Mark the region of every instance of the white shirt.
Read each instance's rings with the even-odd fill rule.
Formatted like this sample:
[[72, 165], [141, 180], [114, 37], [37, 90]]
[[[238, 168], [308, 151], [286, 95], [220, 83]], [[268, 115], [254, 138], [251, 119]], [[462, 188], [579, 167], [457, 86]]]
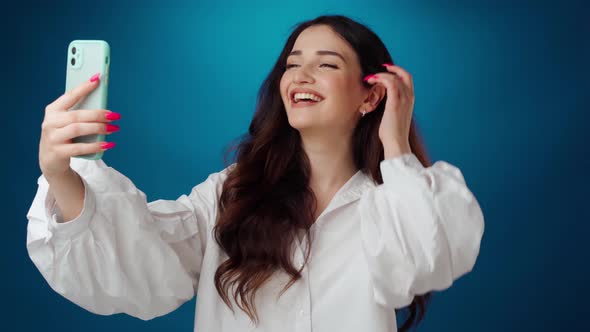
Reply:
[[[313, 242], [309, 261], [302, 272], [302, 277], [277, 299], [278, 293], [289, 279], [284, 272], [278, 273], [258, 291], [254, 301], [261, 321], [256, 328], [230, 297], [235, 311], [234, 316], [214, 288], [214, 276], [217, 266], [227, 258], [212, 238], [212, 227], [217, 216], [216, 208], [222, 184], [231, 166], [210, 176], [202, 183], [195, 186], [188, 196], [183, 194], [175, 200], [146, 201], [146, 196], [126, 177], [100, 160], [71, 159], [71, 166], [82, 178], [85, 188], [84, 206], [79, 216], [66, 223], [56, 223], [61, 217], [43, 174], [38, 179], [38, 189], [28, 213], [27, 249], [31, 259], [52, 288], [71, 301], [96, 314], [107, 315], [121, 312], [146, 320], [169, 313], [196, 295], [195, 331], [289, 331], [298, 332], [397, 331], [394, 309], [409, 305], [415, 296], [434, 290], [445, 290], [458, 278], [474, 268], [484, 230], [484, 218], [478, 202], [467, 186], [460, 170], [447, 162], [439, 161], [425, 169], [413, 153], [380, 162], [384, 184], [376, 186], [368, 176], [359, 171], [342, 186], [311, 228]], [[303, 263], [305, 242], [295, 241], [294, 262], [298, 268]]]

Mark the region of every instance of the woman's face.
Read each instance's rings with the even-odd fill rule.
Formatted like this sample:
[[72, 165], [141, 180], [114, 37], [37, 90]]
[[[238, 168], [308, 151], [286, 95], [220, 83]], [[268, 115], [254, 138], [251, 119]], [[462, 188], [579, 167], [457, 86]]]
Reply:
[[[361, 105], [366, 98], [369, 90], [363, 86], [359, 61], [355, 52], [343, 38], [326, 25], [318, 25], [307, 28], [298, 36], [286, 63], [286, 70], [280, 81], [280, 92], [287, 114], [290, 125], [302, 132], [306, 131], [327, 133], [348, 133], [353, 130], [360, 116]], [[309, 101], [305, 99], [297, 102], [295, 97], [306, 98], [313, 97], [307, 94], [292, 94], [298, 90], [302, 92], [310, 92], [317, 101]]]

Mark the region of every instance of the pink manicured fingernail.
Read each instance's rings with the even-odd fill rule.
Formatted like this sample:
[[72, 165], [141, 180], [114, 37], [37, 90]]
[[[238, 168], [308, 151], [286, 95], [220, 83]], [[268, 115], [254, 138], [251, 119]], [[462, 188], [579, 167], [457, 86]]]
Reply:
[[368, 75], [362, 80], [367, 81], [371, 78], [377, 76], [373, 74], [369, 74], [371, 75]]
[[105, 118], [108, 120], [117, 120], [121, 118], [121, 115], [119, 113], [113, 112], [109, 112], [105, 114]]
[[90, 78], [90, 82], [94, 82], [98, 80], [99, 80], [100, 74], [101, 73], [97, 73], [95, 74]]
[[106, 131], [109, 133], [118, 131], [120, 128], [119, 126], [115, 125], [107, 124], [106, 127]]
[[392, 66], [394, 65], [389, 63], [385, 63], [381, 65], [388, 67], [386, 66]]
[[105, 150], [108, 149], [115, 147], [115, 143], [113, 142], [109, 142], [107, 143], [103, 143], [101, 144], [101, 148]]

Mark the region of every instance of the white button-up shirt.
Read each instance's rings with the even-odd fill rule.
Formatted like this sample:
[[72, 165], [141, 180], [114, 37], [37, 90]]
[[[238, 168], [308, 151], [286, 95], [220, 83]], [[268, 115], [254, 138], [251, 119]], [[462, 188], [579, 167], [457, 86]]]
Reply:
[[[380, 162], [384, 183], [378, 186], [360, 170], [342, 186], [311, 228], [311, 254], [300, 279], [278, 298], [278, 294], [289, 280], [287, 273], [277, 272], [258, 292], [254, 301], [260, 320], [258, 327], [253, 325], [246, 314], [238, 308], [229, 292], [235, 315], [223, 302], [214, 285], [215, 270], [227, 257], [212, 238], [212, 227], [217, 217], [217, 205], [223, 182], [232, 166], [211, 175], [202, 183], [193, 187], [189, 195], [182, 195], [175, 200], [146, 201], [146, 196], [128, 178], [100, 160], [71, 159], [71, 168], [81, 176], [85, 189], [84, 207], [79, 216], [67, 223], [58, 223], [62, 217], [43, 174], [38, 178], [38, 189], [28, 213], [27, 250], [33, 262], [52, 288], [69, 300], [94, 313], [106, 315], [122, 312], [146, 320], [169, 313], [197, 295], [194, 331], [291, 331], [296, 332], [397, 331], [395, 309], [409, 305], [415, 296], [434, 290], [447, 289], [458, 278], [474, 268], [484, 230], [484, 218], [478, 202], [468, 187], [460, 170], [447, 162], [439, 161], [425, 169], [413, 153], [409, 153]], [[294, 242], [294, 263], [303, 266], [307, 236]]]

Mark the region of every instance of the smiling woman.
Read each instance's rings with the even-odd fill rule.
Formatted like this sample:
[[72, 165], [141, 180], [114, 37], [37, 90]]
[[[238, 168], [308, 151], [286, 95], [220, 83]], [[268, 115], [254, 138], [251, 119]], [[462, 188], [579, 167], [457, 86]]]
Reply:
[[[358, 120], [359, 113], [354, 111], [363, 103], [367, 90], [361, 81], [362, 75], [360, 63], [355, 52], [347, 41], [341, 37], [328, 25], [314, 25], [301, 32], [288, 55], [285, 66], [285, 72], [280, 81], [280, 91], [291, 127], [296, 128], [302, 136], [311, 138], [317, 130], [322, 130], [329, 127], [334, 135], [350, 136]], [[316, 97], [322, 102], [298, 102], [294, 98], [296, 93], [302, 92]], [[300, 110], [292, 112], [293, 107]], [[311, 112], [302, 112], [303, 108]]]
[[79, 217], [64, 221], [47, 180], [41, 174], [37, 194], [29, 211], [27, 246], [31, 258], [53, 289], [80, 306], [99, 314], [125, 313], [145, 320], [166, 314], [198, 294], [194, 331], [397, 331], [396, 312], [403, 309], [408, 314], [399, 331], [405, 331], [422, 320], [431, 291], [447, 289], [458, 278], [472, 270], [477, 257], [484, 228], [483, 213], [458, 168], [444, 161], [430, 163], [412, 117], [414, 95], [411, 75], [394, 64], [384, 44], [372, 30], [344, 16], [323, 16], [297, 25], [259, 91], [257, 107], [247, 134], [237, 146], [235, 162], [194, 187], [188, 196], [183, 194], [176, 200], [146, 201], [145, 196], [129, 179], [100, 160], [72, 159], [71, 166], [85, 194]]

